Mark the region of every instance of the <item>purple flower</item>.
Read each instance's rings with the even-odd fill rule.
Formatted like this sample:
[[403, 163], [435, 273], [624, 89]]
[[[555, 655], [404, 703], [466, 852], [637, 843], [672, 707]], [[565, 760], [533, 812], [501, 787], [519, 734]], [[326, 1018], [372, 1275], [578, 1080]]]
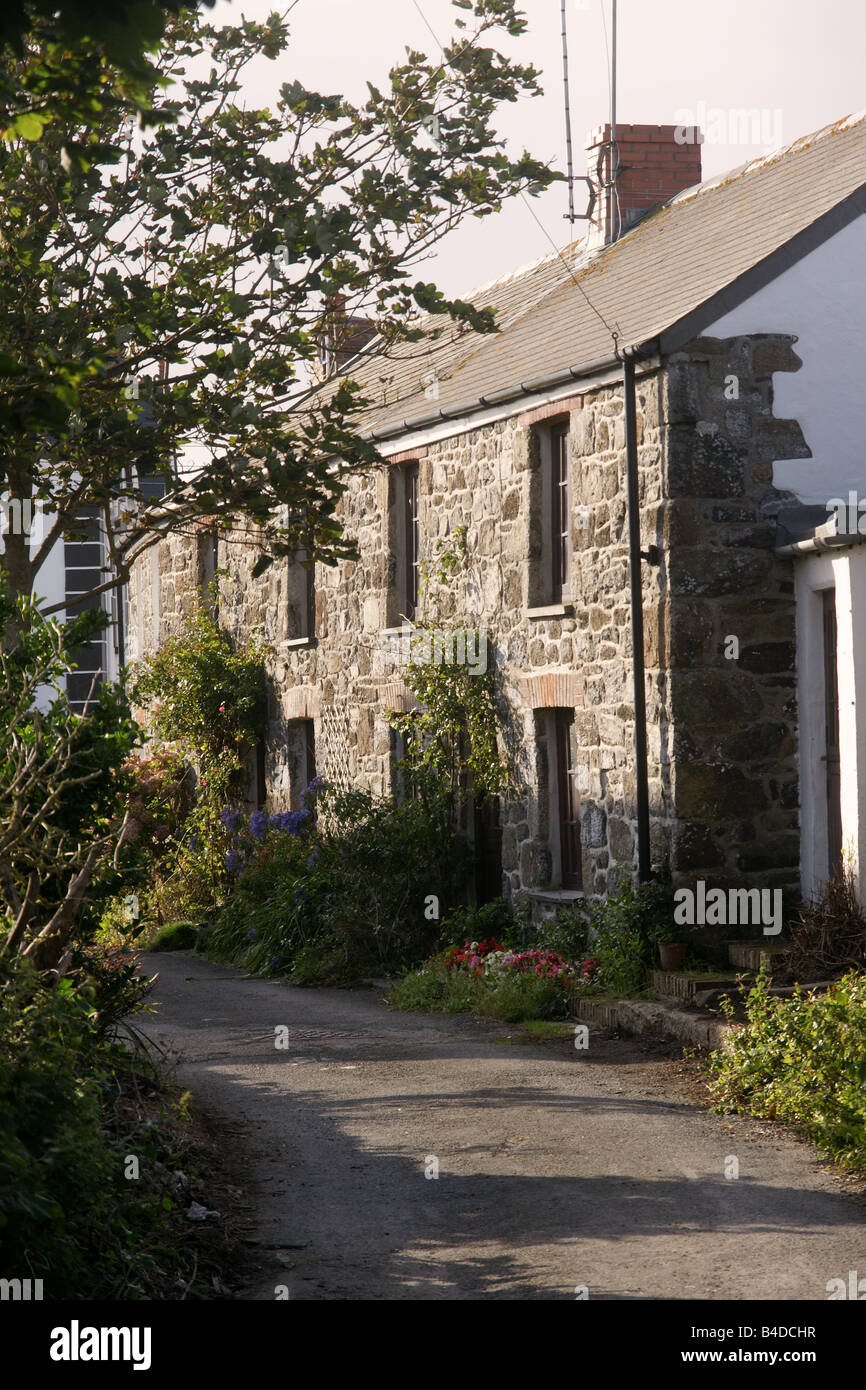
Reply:
[[225, 859], [225, 865], [228, 872], [233, 873], [237, 872], [243, 865], [245, 857], [242, 852], [233, 849], [226, 854]]
[[247, 933], [247, 938], [251, 941], [255, 942], [257, 935], [255, 928], [250, 928]]
[[250, 832], [253, 838], [258, 841], [263, 840], [268, 828], [269, 816], [267, 811], [255, 811], [250, 817]]
[[276, 813], [270, 817], [269, 828], [275, 830], [288, 833], [295, 836], [299, 835], [305, 822], [309, 817], [309, 812], [305, 810], [294, 811]]
[[230, 834], [234, 834], [241, 819], [241, 813], [237, 809], [231, 808], [226, 808], [220, 814], [220, 819], [224, 827]]
[[306, 799], [308, 795], [312, 794], [313, 798], [318, 792], [323, 785], [324, 781], [323, 777], [318, 776], [313, 778], [306, 789], [301, 793], [300, 802], [302, 807], [306, 807]]

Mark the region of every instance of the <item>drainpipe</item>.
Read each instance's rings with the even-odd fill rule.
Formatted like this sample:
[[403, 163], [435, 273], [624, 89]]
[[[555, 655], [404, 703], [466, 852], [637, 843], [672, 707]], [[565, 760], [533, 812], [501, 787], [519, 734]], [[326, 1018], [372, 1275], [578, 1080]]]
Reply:
[[646, 553], [640, 550], [640, 528], [634, 351], [626, 348], [622, 355], [625, 423], [627, 502], [629, 528], [629, 558], [634, 691], [635, 735], [634, 745], [638, 839], [638, 875], [641, 883], [651, 880], [647, 742], [641, 560], [645, 558], [651, 563], [659, 563], [658, 551], [654, 545]]

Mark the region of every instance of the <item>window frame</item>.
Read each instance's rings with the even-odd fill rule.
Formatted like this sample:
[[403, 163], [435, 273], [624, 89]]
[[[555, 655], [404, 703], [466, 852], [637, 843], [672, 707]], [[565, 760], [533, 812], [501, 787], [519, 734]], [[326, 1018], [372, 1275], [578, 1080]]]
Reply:
[[402, 510], [403, 514], [403, 554], [402, 599], [405, 615], [411, 622], [417, 617], [420, 588], [420, 510], [419, 465], [416, 460], [402, 466], [403, 484]]
[[549, 489], [550, 506], [548, 542], [548, 559], [549, 563], [548, 584], [551, 603], [561, 603], [571, 597], [571, 527], [572, 499], [570, 453], [570, 421], [566, 419], [551, 423], [549, 430], [548, 449]]

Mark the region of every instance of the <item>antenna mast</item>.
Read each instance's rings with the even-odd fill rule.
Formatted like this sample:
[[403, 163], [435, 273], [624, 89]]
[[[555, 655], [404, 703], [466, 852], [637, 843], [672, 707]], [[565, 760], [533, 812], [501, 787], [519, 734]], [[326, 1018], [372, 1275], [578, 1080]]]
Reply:
[[612, 0], [611, 33], [611, 76], [610, 109], [611, 142], [615, 145], [616, 137], [616, 93], [617, 71], [617, 0]]
[[574, 184], [573, 161], [568, 66], [566, 11], [566, 0], [561, 0], [562, 42], [563, 76], [564, 89], [567, 171], [569, 209], [566, 215], [572, 225], [576, 219], [574, 208]]
[[616, 191], [616, 185], [619, 169], [619, 163], [616, 136], [617, 111], [616, 107], [617, 89], [617, 0], [611, 0], [611, 70], [610, 93], [610, 146], [609, 179], [611, 218], [615, 217], [615, 230], [612, 236], [613, 241], [620, 235], [620, 218], [618, 197]]

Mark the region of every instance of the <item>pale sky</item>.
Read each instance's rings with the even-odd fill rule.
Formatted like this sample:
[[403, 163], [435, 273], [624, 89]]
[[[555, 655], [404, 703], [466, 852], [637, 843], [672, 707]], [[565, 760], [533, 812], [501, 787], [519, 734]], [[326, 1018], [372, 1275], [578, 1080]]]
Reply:
[[[618, 0], [617, 123], [675, 124], [687, 109], [698, 119], [702, 109], [760, 108], [771, 145], [716, 142], [703, 144], [704, 178], [738, 166], [776, 144], [786, 144], [866, 106], [866, 3], [862, 0]], [[439, 53], [419, 9], [443, 43], [452, 31], [452, 17], [461, 13], [443, 0], [296, 0], [289, 19], [293, 43], [278, 64], [263, 59], [250, 84], [249, 103], [263, 105], [285, 80], [298, 79], [313, 88], [360, 101], [366, 96], [365, 79], [380, 83], [408, 47]], [[460, 293], [549, 253], [552, 245], [519, 198], [495, 217], [469, 220], [442, 242], [421, 273], [450, 293]], [[521, 40], [506, 40], [502, 50], [541, 69], [545, 95], [505, 109], [500, 128], [516, 151], [525, 145], [534, 156], [565, 166], [560, 0], [523, 0], [530, 29]], [[611, 0], [567, 0], [571, 110], [576, 174], [585, 174], [585, 133], [609, 118], [608, 72], [603, 15], [609, 31]], [[558, 246], [583, 233], [583, 221], [569, 231], [565, 184], [530, 204]], [[205, 16], [214, 24], [237, 23], [241, 16], [261, 21], [274, 9], [284, 13], [291, 0], [220, 0]], [[575, 188], [577, 211], [583, 210], [584, 184]]]

